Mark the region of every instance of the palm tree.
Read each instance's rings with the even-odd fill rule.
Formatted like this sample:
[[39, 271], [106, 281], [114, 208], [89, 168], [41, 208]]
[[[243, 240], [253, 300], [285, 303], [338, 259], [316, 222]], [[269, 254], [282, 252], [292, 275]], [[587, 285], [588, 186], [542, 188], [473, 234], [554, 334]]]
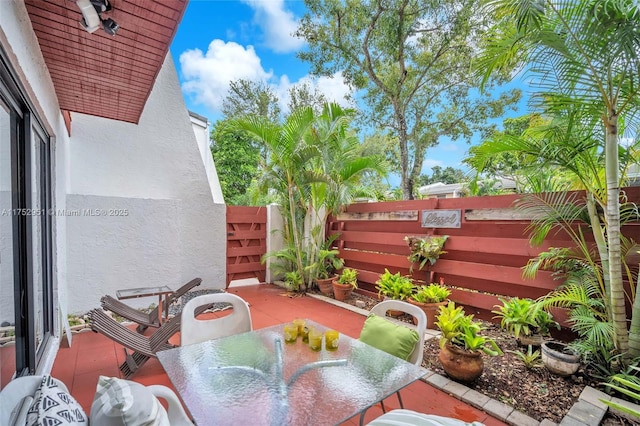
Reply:
[[[323, 229], [328, 215], [338, 211], [351, 201], [355, 195], [362, 193], [359, 185], [360, 177], [367, 171], [383, 172], [382, 162], [375, 157], [361, 155], [360, 142], [348, 128], [354, 112], [345, 110], [336, 104], [326, 104], [321, 115], [316, 117], [311, 106], [303, 106], [293, 111], [282, 124], [274, 123], [263, 117], [251, 116], [235, 121], [235, 127], [248, 133], [254, 138], [264, 143], [268, 152], [268, 158], [260, 178], [260, 186], [263, 191], [274, 191], [284, 211], [286, 252], [273, 253], [274, 257], [294, 263], [298, 273], [309, 285], [315, 278], [316, 265], [318, 254], [325, 240]], [[309, 234], [305, 236], [305, 220], [310, 224]]]
[[[620, 228], [620, 196], [618, 158], [619, 134], [625, 130], [631, 134], [636, 131], [640, 112], [639, 92], [640, 88], [640, 10], [634, 0], [486, 0], [486, 7], [499, 22], [489, 33], [485, 49], [478, 62], [478, 67], [483, 70], [485, 83], [496, 70], [506, 75], [517, 65], [523, 66], [536, 78], [543, 97], [550, 101], [551, 110], [571, 105], [578, 107], [582, 119], [589, 121], [598, 118], [602, 129], [606, 176], [606, 201], [605, 222], [608, 251], [600, 254], [608, 267], [610, 287], [608, 296], [617, 349], [627, 355], [629, 351], [629, 334], [627, 330], [621, 259]], [[640, 354], [640, 339], [632, 345], [633, 354]], [[640, 330], [631, 330], [632, 334], [640, 336]]]
[[304, 266], [302, 251], [295, 249], [301, 247], [302, 235], [300, 221], [300, 206], [304, 204], [305, 197], [304, 192], [306, 186], [304, 169], [306, 164], [320, 153], [312, 146], [304, 141], [308, 137], [314, 121], [313, 111], [309, 106], [292, 112], [282, 124], [275, 123], [262, 116], [252, 115], [235, 121], [233, 126], [248, 133], [266, 146], [268, 153], [268, 160], [264, 166], [260, 185], [266, 191], [273, 190], [279, 198], [280, 204], [284, 209], [285, 225], [284, 233], [285, 241], [293, 242], [295, 266], [300, 275], [303, 276]]

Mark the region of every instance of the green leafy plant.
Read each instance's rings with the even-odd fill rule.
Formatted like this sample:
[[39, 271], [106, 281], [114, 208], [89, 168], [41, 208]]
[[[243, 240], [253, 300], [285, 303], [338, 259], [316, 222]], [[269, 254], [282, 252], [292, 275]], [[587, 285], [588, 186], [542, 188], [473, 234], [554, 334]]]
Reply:
[[444, 286], [436, 283], [432, 283], [428, 285], [424, 285], [417, 287], [411, 297], [414, 300], [421, 303], [439, 303], [444, 301], [448, 298], [451, 293], [451, 290]]
[[446, 253], [443, 248], [448, 236], [444, 236], [430, 236], [416, 237], [406, 236], [404, 239], [408, 244], [410, 248], [410, 254], [407, 258], [411, 264], [410, 268], [410, 272], [413, 272], [413, 266], [416, 262], [419, 266], [418, 270], [422, 270], [426, 265], [433, 266], [441, 255]]
[[285, 273], [284, 282], [288, 290], [298, 291], [304, 282], [303, 278], [299, 271], [295, 270], [296, 271], [290, 271]]
[[461, 306], [456, 307], [454, 302], [449, 302], [447, 305], [439, 307], [439, 314], [437, 317], [436, 325], [442, 332], [442, 336], [440, 339], [440, 346], [444, 347], [447, 343], [472, 352], [481, 351], [488, 355], [492, 356], [503, 355], [503, 353], [494, 340], [481, 335], [480, 333], [485, 329], [480, 322], [474, 320], [472, 314], [466, 315]]
[[[640, 403], [640, 379], [637, 375], [625, 373], [619, 373], [613, 376], [612, 376], [608, 383], [603, 383], [601, 384], [624, 395], [629, 399], [637, 403]], [[640, 411], [634, 409], [616, 402], [602, 399], [599, 400], [608, 406], [626, 413], [632, 416], [640, 419]], [[636, 374], [640, 373], [640, 368], [632, 366], [631, 368]]]
[[392, 274], [385, 267], [385, 271], [376, 282], [376, 287], [378, 290], [378, 296], [383, 295], [391, 299], [398, 300], [404, 300], [412, 294], [414, 287], [412, 279], [406, 276], [401, 276], [399, 272]]
[[351, 285], [353, 289], [357, 289], [357, 279], [358, 271], [354, 269], [350, 268], [345, 268], [339, 277], [337, 282], [340, 284], [347, 284]]
[[513, 297], [509, 299], [500, 298], [502, 305], [495, 305], [498, 309], [491, 312], [497, 315], [493, 318], [501, 318], [501, 327], [511, 333], [518, 339], [520, 335], [529, 336], [538, 333], [542, 335], [548, 335], [552, 326], [560, 328], [559, 324], [553, 319], [552, 315], [543, 309], [543, 305], [532, 300], [533, 299]]
[[341, 269], [344, 265], [344, 261], [338, 256], [340, 252], [336, 249], [327, 250], [329, 249], [322, 249], [318, 252], [317, 269], [317, 278], [324, 279], [330, 278], [335, 275], [336, 270]]
[[524, 363], [525, 367], [529, 369], [540, 368], [544, 366], [544, 363], [542, 362], [540, 350], [533, 350], [532, 345], [528, 345], [528, 349], [526, 353], [519, 350], [515, 351], [507, 350], [509, 352], [515, 355]]

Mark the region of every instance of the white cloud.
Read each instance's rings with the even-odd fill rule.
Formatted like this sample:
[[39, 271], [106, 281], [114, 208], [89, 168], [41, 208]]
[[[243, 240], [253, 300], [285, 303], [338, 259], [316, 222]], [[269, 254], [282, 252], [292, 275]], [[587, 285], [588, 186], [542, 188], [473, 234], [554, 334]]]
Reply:
[[262, 68], [261, 61], [252, 46], [244, 47], [234, 42], [227, 42], [217, 39], [211, 42], [205, 55], [200, 49], [187, 50], [180, 55], [180, 63], [184, 81], [182, 85], [183, 92], [194, 97], [195, 102], [202, 104], [214, 111], [220, 111], [223, 100], [227, 92], [230, 80], [245, 79], [253, 81], [267, 81], [273, 75]]
[[347, 85], [342, 76], [341, 72], [336, 72], [330, 77], [323, 76], [317, 79], [306, 75], [302, 77], [297, 81], [292, 83], [286, 75], [281, 76], [278, 83], [274, 88], [279, 98], [281, 110], [286, 114], [288, 111], [287, 103], [289, 102], [288, 95], [289, 89], [294, 86], [307, 84], [312, 90], [316, 89], [321, 93], [323, 93], [327, 101], [337, 103], [345, 107], [353, 106], [348, 98], [352, 92], [351, 88]]
[[255, 23], [263, 30], [265, 39], [265, 45], [275, 52], [282, 53], [286, 53], [293, 52], [300, 49], [306, 42], [302, 39], [294, 37], [293, 34], [296, 30], [299, 22], [292, 12], [285, 8], [284, 0], [243, 0], [243, 2], [251, 7], [255, 11], [254, 19]]
[[442, 161], [433, 159], [425, 159], [422, 164], [421, 173], [430, 175], [433, 171], [431, 169], [435, 166], [440, 166], [442, 167], [444, 163]]
[[211, 42], [205, 54], [199, 49], [187, 50], [180, 55], [181, 74], [183, 78], [182, 89], [185, 95], [193, 97], [194, 102], [205, 106], [215, 114], [221, 111], [223, 100], [227, 94], [230, 81], [242, 79], [270, 84], [274, 92], [278, 97], [281, 108], [284, 113], [288, 113], [288, 90], [294, 85], [306, 83], [322, 92], [329, 101], [333, 101], [345, 106], [349, 106], [348, 95], [352, 92], [339, 71], [331, 77], [321, 77], [315, 80], [308, 76], [304, 76], [295, 82], [291, 82], [287, 75], [275, 76], [272, 71], [267, 71], [263, 69], [260, 59], [252, 46], [244, 47], [234, 42], [227, 42], [217, 39]]

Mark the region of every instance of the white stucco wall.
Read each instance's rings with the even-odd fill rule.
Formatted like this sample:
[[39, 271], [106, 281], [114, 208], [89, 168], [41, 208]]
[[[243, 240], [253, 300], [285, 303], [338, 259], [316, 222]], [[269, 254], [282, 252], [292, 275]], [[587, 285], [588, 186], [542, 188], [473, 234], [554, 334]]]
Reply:
[[[176, 287], [195, 277], [203, 278], [202, 288], [224, 288], [226, 269], [226, 205], [214, 203], [206, 171], [188, 113], [185, 106], [173, 62], [169, 56], [162, 67], [138, 125], [79, 114], [72, 114], [72, 140], [70, 154], [70, 186], [67, 202], [80, 210], [93, 208], [120, 209], [127, 204], [132, 210], [129, 216], [80, 218], [67, 217], [69, 246], [69, 288], [79, 290], [69, 295], [70, 312], [79, 312], [99, 305], [99, 298], [105, 294], [115, 295], [116, 290], [121, 288], [166, 285]], [[101, 260], [98, 265], [87, 266], [81, 253], [89, 253], [92, 258]], [[79, 291], [93, 282], [91, 297]], [[148, 305], [153, 299], [131, 301], [131, 305]], [[176, 205], [165, 212], [170, 202]], [[122, 255], [122, 250], [130, 250], [129, 255]]]
[[202, 160], [205, 168], [214, 203], [220, 203], [224, 204], [224, 198], [211, 151], [210, 146], [209, 124], [207, 120], [194, 115], [193, 113], [190, 113], [190, 118]]
[[[167, 57], [138, 125], [72, 113], [72, 137], [68, 137], [53, 85], [24, 5], [23, 1], [3, 1], [0, 10], [0, 42], [46, 129], [54, 138], [53, 169], [54, 207], [60, 213], [54, 216], [54, 291], [57, 330], [58, 299], [72, 313], [99, 306], [99, 297], [123, 287], [166, 284], [176, 286], [196, 276], [203, 278], [202, 287], [224, 288], [226, 269], [226, 205], [215, 203], [207, 174], [182, 96], [173, 61]], [[71, 216], [67, 214], [77, 209], [106, 209], [119, 208], [129, 210], [129, 216]], [[52, 340], [38, 368], [38, 373], [50, 371], [59, 343], [59, 331]], [[153, 300], [140, 300], [142, 306]]]

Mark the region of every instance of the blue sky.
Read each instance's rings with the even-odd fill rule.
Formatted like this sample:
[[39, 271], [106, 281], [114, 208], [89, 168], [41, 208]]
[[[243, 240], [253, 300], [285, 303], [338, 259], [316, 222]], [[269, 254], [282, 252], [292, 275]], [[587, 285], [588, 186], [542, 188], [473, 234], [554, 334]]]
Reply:
[[[281, 108], [286, 111], [286, 94], [291, 85], [304, 82], [312, 84], [324, 93], [328, 99], [345, 104], [344, 96], [350, 92], [339, 74], [331, 78], [311, 79], [308, 74], [309, 66], [296, 58], [295, 52], [305, 47], [302, 41], [291, 36], [296, 27], [296, 22], [304, 14], [304, 3], [300, 1], [268, 0], [264, 1], [221, 1], [191, 0], [184, 15], [170, 49], [175, 62], [186, 103], [190, 110], [206, 117], [213, 123], [220, 118], [221, 103], [227, 92], [229, 81], [241, 78], [269, 83], [280, 98]], [[443, 141], [438, 146], [428, 151], [423, 166], [423, 170], [429, 173], [433, 165], [461, 167], [460, 162], [470, 145], [462, 141]], [[525, 101], [522, 101], [518, 112], [509, 114], [515, 116], [525, 114]]]

